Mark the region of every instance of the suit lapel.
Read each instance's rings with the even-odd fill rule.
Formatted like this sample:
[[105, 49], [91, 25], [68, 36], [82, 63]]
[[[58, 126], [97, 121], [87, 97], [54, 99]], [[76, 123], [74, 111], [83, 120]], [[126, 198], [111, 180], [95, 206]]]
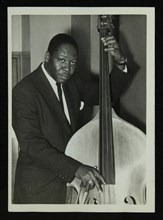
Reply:
[[47, 102], [47, 106], [48, 104], [52, 110], [57, 114], [61, 121], [61, 122], [66, 124], [69, 129], [71, 128], [71, 127], [67, 119], [66, 115], [65, 115], [58, 99], [49, 82], [43, 72], [41, 66], [39, 66], [35, 73], [35, 85], [44, 98]]

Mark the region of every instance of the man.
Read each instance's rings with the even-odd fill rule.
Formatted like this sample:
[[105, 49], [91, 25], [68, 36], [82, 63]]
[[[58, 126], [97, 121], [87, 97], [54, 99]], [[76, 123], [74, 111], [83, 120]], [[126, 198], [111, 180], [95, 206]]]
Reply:
[[[14, 192], [14, 203], [25, 204], [39, 203], [46, 204], [61, 204], [66, 202], [66, 184], [72, 181], [75, 177], [79, 178], [84, 186], [91, 184], [91, 188], [95, 187], [99, 190], [102, 190], [101, 186], [105, 181], [98, 171], [94, 168], [83, 164], [64, 154], [66, 146], [69, 140], [78, 128], [78, 123], [80, 104], [81, 100], [92, 105], [98, 103], [98, 84], [91, 82], [82, 82], [76, 72], [75, 72], [78, 60], [78, 48], [76, 43], [72, 37], [66, 34], [58, 34], [52, 38], [49, 44], [47, 52], [45, 56], [45, 61], [39, 65], [37, 69], [26, 77], [13, 88], [13, 125], [19, 144], [20, 149], [17, 163]], [[108, 36], [102, 39], [107, 51], [112, 54], [116, 62], [111, 74], [112, 90], [112, 99], [113, 103], [118, 98], [124, 87], [128, 75], [126, 72], [126, 60], [121, 51], [118, 44], [113, 36]]]

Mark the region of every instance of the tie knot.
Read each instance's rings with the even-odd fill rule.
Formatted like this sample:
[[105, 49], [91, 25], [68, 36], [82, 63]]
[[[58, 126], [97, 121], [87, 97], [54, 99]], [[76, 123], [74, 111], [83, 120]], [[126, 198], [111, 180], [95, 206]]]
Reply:
[[61, 84], [57, 82], [56, 84], [58, 88], [61, 88]]

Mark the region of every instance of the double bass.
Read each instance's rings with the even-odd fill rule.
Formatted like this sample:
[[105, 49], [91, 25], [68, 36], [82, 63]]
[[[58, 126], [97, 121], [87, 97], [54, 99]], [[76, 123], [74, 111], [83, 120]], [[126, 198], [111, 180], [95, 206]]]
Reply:
[[[97, 168], [106, 181], [106, 184], [102, 185], [103, 192], [99, 193], [95, 186], [92, 190], [88, 190], [84, 187], [81, 187], [79, 178], [75, 178], [74, 181], [67, 186], [67, 204], [116, 204], [120, 205], [127, 204], [145, 204], [146, 202], [146, 136], [141, 130], [117, 116], [112, 108], [111, 103], [109, 73], [108, 53], [104, 51], [104, 45], [100, 42], [100, 74], [99, 117], [96, 117], [76, 132], [70, 140], [66, 148], [66, 155], [70, 156], [83, 163]], [[98, 28], [100, 39], [113, 31], [114, 26], [112, 20], [113, 15], [98, 15]]]

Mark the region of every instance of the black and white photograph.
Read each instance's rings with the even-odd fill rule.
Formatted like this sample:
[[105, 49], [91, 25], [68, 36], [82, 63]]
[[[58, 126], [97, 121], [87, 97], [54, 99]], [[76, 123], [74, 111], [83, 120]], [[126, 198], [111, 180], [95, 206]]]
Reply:
[[155, 53], [155, 10], [151, 7], [99, 7], [84, 8], [76, 7], [8, 7], [8, 101], [9, 105], [8, 117], [8, 208], [10, 212], [107, 212], [155, 212], [155, 123], [154, 119], [155, 67], [154, 59]]

